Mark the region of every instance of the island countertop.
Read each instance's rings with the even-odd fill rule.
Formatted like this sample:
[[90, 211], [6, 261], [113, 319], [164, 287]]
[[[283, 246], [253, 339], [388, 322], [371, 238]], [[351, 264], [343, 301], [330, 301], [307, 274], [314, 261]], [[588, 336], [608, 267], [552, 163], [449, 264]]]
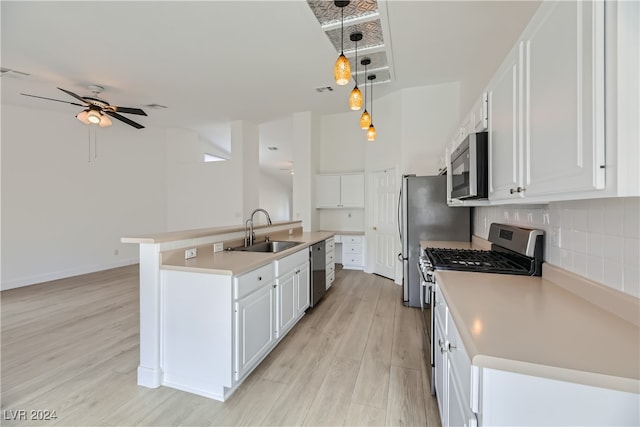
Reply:
[[214, 253], [211, 244], [204, 248], [198, 249], [198, 257], [185, 260], [183, 253], [177, 252], [162, 257], [160, 268], [164, 270], [174, 270], [225, 275], [237, 275], [250, 271], [303, 249], [334, 236], [335, 232], [323, 232], [319, 231], [297, 233], [284, 237], [279, 237], [273, 240], [301, 242], [301, 244], [289, 249], [276, 253], [268, 253], [241, 251], [230, 251], [226, 250]]

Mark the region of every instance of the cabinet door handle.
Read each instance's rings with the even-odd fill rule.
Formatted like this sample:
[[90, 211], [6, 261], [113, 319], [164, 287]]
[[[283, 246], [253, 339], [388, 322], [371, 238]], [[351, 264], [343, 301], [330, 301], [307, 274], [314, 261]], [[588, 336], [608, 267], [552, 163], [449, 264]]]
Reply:
[[517, 191], [513, 188], [512, 188], [509, 190], [511, 195], [512, 194], [513, 194]]
[[258, 276], [258, 281], [261, 281], [262, 279], [262, 277], [260, 276]]
[[521, 187], [517, 187], [516, 191], [519, 193], [524, 192], [525, 190], [525, 188]]
[[448, 351], [451, 351], [457, 349], [457, 347], [453, 345], [450, 344], [452, 343], [448, 343]]

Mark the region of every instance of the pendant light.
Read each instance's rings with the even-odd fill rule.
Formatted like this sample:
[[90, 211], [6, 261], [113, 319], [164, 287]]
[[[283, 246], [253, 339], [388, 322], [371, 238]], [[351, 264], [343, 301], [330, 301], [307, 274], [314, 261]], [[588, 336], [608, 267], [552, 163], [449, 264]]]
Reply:
[[[365, 80], [365, 88], [364, 106], [365, 108], [360, 118], [360, 126], [362, 130], [368, 130], [371, 123], [371, 117], [369, 113], [366, 108], [366, 101], [367, 85]], [[361, 63], [365, 68], [365, 79], [367, 78], [367, 67], [372, 61], [368, 58], [364, 58]]]
[[367, 131], [367, 140], [370, 141], [375, 141], [377, 134], [377, 132], [372, 122], [373, 106], [373, 82], [376, 78], [375, 74], [368, 76], [368, 80], [372, 83], [370, 83], [371, 87], [370, 89], [371, 105], [371, 123]]
[[359, 110], [362, 108], [363, 100], [361, 91], [358, 87], [357, 78], [357, 45], [358, 41], [362, 40], [363, 36], [362, 32], [355, 32], [350, 35], [350, 40], [355, 42], [355, 66], [356, 66], [354, 75], [355, 85], [353, 89], [350, 94], [349, 101], [349, 105], [351, 110]]
[[336, 7], [341, 8], [341, 53], [336, 62], [334, 68], [334, 79], [338, 85], [345, 85], [349, 82], [351, 73], [350, 64], [348, 60], [345, 56], [343, 51], [344, 49], [344, 45], [343, 41], [344, 37], [343, 27], [344, 23], [344, 8], [351, 2], [347, 0], [340, 1], [336, 0], [334, 3]]

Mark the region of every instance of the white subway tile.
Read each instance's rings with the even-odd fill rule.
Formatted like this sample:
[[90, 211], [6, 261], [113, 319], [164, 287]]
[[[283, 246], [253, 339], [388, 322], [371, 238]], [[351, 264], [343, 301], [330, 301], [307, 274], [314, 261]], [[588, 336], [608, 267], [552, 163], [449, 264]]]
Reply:
[[637, 265], [633, 266], [625, 265], [623, 269], [623, 291], [640, 298], [640, 270]]
[[582, 206], [574, 209], [574, 230], [582, 231], [584, 232], [588, 231], [588, 215], [586, 205], [580, 205]]
[[573, 233], [572, 229], [566, 230], [563, 228], [561, 228], [560, 233], [560, 244], [561, 248], [568, 250], [573, 250]]
[[587, 258], [587, 277], [592, 280], [603, 284], [603, 277], [604, 265], [602, 257], [598, 256], [588, 255]]
[[587, 235], [587, 254], [593, 256], [597, 256], [601, 258], [603, 257], [604, 236], [600, 234], [588, 232]]
[[587, 254], [587, 233], [582, 231], [573, 231], [573, 252], [578, 253]]
[[573, 271], [573, 252], [569, 250], [563, 249], [561, 249], [561, 264], [560, 266], [565, 269], [571, 271]]
[[624, 198], [624, 219], [623, 232], [625, 237], [640, 238], [640, 198], [636, 197], [631, 198]]
[[604, 204], [603, 199], [595, 199], [593, 200], [589, 200], [588, 204], [587, 217], [587, 221], [588, 231], [592, 233], [603, 233], [604, 221]]
[[561, 211], [561, 227], [568, 230], [572, 231], [574, 228], [574, 213], [573, 209], [569, 208], [563, 208]]
[[623, 236], [623, 220], [624, 200], [620, 198], [607, 198], [604, 203], [604, 234], [615, 236]]
[[587, 255], [583, 253], [573, 252], [573, 272], [579, 275], [586, 277], [587, 275]]
[[557, 266], [562, 266], [562, 256], [561, 249], [557, 247], [550, 245], [545, 245], [545, 262], [548, 262]]
[[608, 286], [621, 291], [623, 290], [623, 271], [622, 264], [620, 261], [608, 259], [604, 259], [604, 270], [603, 283]]
[[613, 260], [617, 262], [622, 262], [623, 258], [624, 239], [619, 236], [614, 236], [604, 235], [603, 255], [606, 260]]
[[626, 265], [634, 265], [637, 267], [640, 263], [640, 239], [634, 238], [628, 238], [624, 237], [623, 259]]

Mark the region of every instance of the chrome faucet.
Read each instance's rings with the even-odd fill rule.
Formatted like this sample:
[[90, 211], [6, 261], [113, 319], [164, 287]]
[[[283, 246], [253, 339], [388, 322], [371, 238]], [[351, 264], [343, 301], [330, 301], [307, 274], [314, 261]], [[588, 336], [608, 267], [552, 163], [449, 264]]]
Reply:
[[[253, 220], [254, 216], [257, 212], [263, 212], [266, 217], [268, 225], [273, 225], [268, 212], [264, 209], [258, 208], [251, 213], [250, 218], [246, 220], [245, 225], [245, 247], [253, 245], [255, 238], [255, 234], [253, 230], [253, 226], [254, 224]], [[249, 230], [249, 234], [247, 238], [247, 230]]]

